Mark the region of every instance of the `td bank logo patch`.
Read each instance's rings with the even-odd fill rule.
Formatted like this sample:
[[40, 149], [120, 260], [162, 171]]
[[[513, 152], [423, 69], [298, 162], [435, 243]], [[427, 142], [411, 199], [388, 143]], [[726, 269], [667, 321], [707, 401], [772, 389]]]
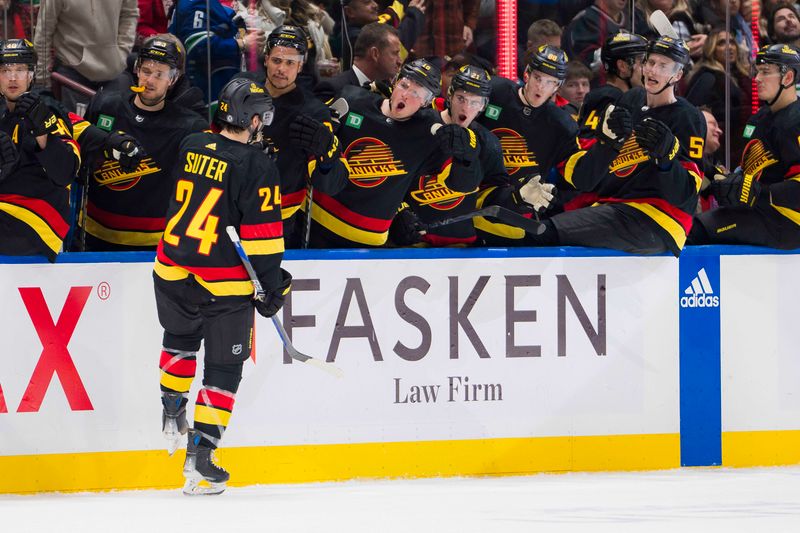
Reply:
[[345, 124], [355, 129], [360, 129], [363, 122], [363, 116], [352, 112], [348, 114]]
[[715, 295], [709, 279], [704, 268], [701, 268], [690, 284], [684, 291], [684, 295], [680, 299], [680, 306], [684, 308], [702, 308], [719, 307], [719, 296]]
[[498, 120], [500, 116], [502, 110], [500, 107], [493, 105], [489, 105], [486, 107], [485, 116], [490, 119]]

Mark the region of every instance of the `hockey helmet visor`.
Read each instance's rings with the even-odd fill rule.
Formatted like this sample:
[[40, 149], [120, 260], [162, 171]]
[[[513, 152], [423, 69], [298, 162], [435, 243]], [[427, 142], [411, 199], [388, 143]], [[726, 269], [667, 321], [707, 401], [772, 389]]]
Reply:
[[792, 45], [784, 44], [775, 44], [762, 47], [756, 54], [754, 70], [757, 65], [772, 64], [779, 66], [781, 74], [784, 74], [788, 69], [792, 69], [795, 73], [795, 82], [800, 72], [800, 49]]
[[397, 77], [398, 82], [401, 79], [406, 78], [416, 83], [428, 91], [433, 95], [439, 94], [441, 81], [441, 71], [436, 65], [425, 59], [417, 59], [403, 65]]

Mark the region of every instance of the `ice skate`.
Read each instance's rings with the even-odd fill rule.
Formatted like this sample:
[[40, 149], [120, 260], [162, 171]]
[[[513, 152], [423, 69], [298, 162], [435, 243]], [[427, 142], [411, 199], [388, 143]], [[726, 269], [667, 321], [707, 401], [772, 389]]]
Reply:
[[186, 417], [187, 394], [173, 392], [162, 392], [162, 433], [167, 442], [167, 450], [170, 456], [174, 453], [179, 446], [182, 438], [187, 432], [189, 427]]
[[213, 449], [199, 443], [202, 436], [190, 429], [183, 472], [186, 481], [183, 488], [183, 493], [187, 495], [214, 495], [221, 494], [225, 489], [230, 476], [228, 472], [213, 462]]

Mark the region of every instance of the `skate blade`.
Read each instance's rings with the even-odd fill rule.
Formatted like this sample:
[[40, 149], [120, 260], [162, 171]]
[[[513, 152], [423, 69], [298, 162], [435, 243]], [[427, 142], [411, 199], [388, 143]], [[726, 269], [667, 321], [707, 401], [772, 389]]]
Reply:
[[226, 488], [226, 482], [217, 483], [209, 482], [201, 478], [200, 479], [190, 478], [187, 479], [183, 488], [183, 494], [188, 496], [207, 495], [220, 495]]

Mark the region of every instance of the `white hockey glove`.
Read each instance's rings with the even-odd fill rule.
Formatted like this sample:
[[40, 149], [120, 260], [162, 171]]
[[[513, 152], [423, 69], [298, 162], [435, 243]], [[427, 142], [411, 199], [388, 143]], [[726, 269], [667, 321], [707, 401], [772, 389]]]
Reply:
[[554, 193], [555, 185], [541, 182], [541, 175], [536, 175], [530, 179], [519, 188], [518, 193], [521, 200], [532, 207], [536, 211], [547, 209], [554, 198]]

